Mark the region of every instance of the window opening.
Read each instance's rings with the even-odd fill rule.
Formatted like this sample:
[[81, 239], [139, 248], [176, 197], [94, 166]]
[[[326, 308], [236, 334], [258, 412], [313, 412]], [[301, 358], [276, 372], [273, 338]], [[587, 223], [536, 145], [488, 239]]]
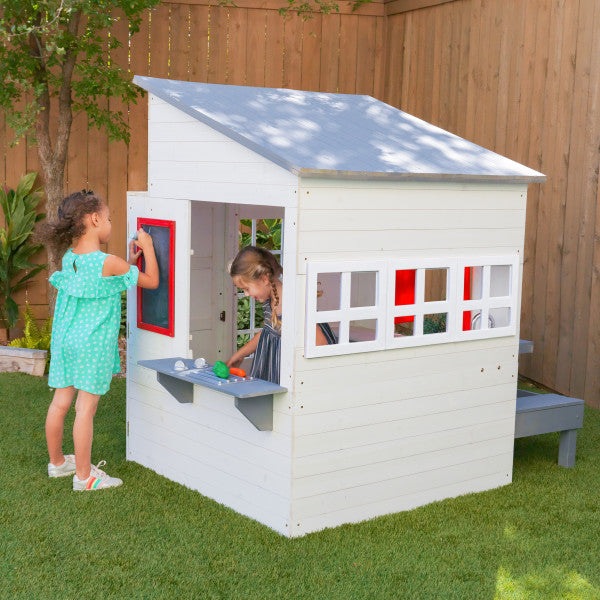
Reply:
[[[238, 227], [238, 250], [250, 245], [267, 248], [278, 260], [282, 265], [283, 229], [283, 219], [240, 219]], [[253, 298], [247, 297], [238, 287], [237, 292], [237, 316], [236, 339], [238, 349], [248, 342], [263, 327], [264, 317], [262, 305], [257, 303]]]
[[[374, 261], [357, 261], [320, 263], [308, 261], [306, 275], [307, 292], [305, 354], [307, 358], [383, 349], [410, 347], [455, 341], [515, 335], [518, 309], [519, 267], [518, 254], [507, 256], [456, 258], [405, 258]], [[315, 347], [314, 327], [319, 323], [329, 323], [338, 338], [337, 347]]]

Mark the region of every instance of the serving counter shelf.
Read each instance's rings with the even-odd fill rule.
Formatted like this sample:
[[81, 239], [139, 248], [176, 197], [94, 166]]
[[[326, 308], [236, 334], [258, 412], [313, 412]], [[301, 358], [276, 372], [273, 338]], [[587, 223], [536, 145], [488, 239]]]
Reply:
[[[182, 403], [192, 403], [194, 398], [194, 386], [199, 386], [233, 397], [235, 406], [259, 431], [270, 431], [273, 427], [273, 395], [287, 392], [287, 389], [271, 382], [251, 377], [240, 377], [231, 375], [226, 379], [219, 378], [213, 372], [213, 365], [207, 364], [201, 367], [196, 367], [193, 359], [187, 359], [179, 357], [137, 361], [140, 366], [156, 371], [157, 375], [157, 381], [177, 400]], [[176, 368], [176, 363], [181, 368]]]

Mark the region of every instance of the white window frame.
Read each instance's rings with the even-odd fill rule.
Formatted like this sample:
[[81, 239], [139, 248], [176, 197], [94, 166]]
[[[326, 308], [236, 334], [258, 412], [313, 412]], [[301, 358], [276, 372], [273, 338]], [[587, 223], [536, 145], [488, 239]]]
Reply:
[[[460, 281], [464, 281], [464, 269], [468, 267], [482, 267], [482, 299], [464, 300], [463, 287], [458, 292], [456, 318], [458, 326], [456, 340], [480, 339], [516, 335], [517, 329], [517, 315], [520, 268], [518, 254], [506, 256], [493, 256], [469, 258], [465, 257], [458, 259], [458, 277]], [[500, 296], [494, 297], [490, 296], [491, 284], [491, 266], [510, 266], [511, 270], [509, 282], [510, 287], [508, 296]], [[490, 328], [488, 320], [490, 309], [507, 307], [510, 311], [510, 317], [508, 326]], [[464, 311], [481, 311], [480, 324], [480, 329], [462, 331], [462, 319]]]
[[[520, 267], [518, 253], [509, 255], [415, 259], [411, 258], [395, 258], [378, 261], [307, 262], [306, 275], [305, 357], [310, 358], [435, 344], [516, 335], [517, 329], [517, 311], [519, 304], [519, 289]], [[375, 306], [350, 308], [350, 284], [352, 272], [377, 271], [377, 284]], [[340, 294], [340, 309], [327, 311], [317, 311], [317, 294], [318, 276], [324, 273], [341, 273]], [[395, 305], [395, 291], [396, 273], [400, 270], [415, 270], [415, 303], [408, 305]], [[426, 302], [424, 297], [425, 291], [425, 273], [427, 269], [446, 269], [446, 300]], [[490, 297], [491, 267], [499, 265], [511, 267], [509, 295], [500, 297]], [[474, 300], [464, 300], [464, 271], [465, 267], [482, 267], [482, 298]], [[349, 342], [349, 323], [354, 320], [377, 319], [375, 340], [364, 342]], [[316, 346], [316, 324], [340, 322], [339, 343], [325, 346]], [[424, 315], [447, 313], [446, 332], [423, 334]], [[394, 336], [394, 321], [397, 316], [415, 316], [413, 336]], [[488, 326], [489, 310], [496, 308], [510, 308], [509, 325], [492, 328]], [[463, 311], [481, 310], [481, 329], [462, 331]]]
[[[388, 285], [387, 289], [388, 305], [388, 322], [386, 326], [386, 348], [394, 348], [419, 346], [453, 341], [456, 333], [456, 323], [453, 317], [456, 311], [456, 259], [433, 258], [420, 260], [416, 259], [400, 259], [388, 261]], [[395, 293], [396, 272], [400, 270], [415, 270], [415, 303], [408, 305], [395, 305], [393, 297]], [[425, 272], [429, 269], [443, 269], [447, 270], [446, 285], [446, 300], [442, 301], [425, 302]], [[446, 332], [423, 334], [424, 316], [428, 314], [439, 314], [447, 312], [446, 327]], [[396, 317], [414, 315], [413, 336], [394, 336], [394, 322]]]
[[[385, 349], [386, 298], [385, 293], [387, 273], [387, 261], [353, 261], [351, 262], [308, 262], [306, 274], [307, 287], [306, 306], [305, 352], [307, 358], [322, 356], [328, 356], [380, 350]], [[377, 272], [375, 306], [350, 307], [351, 287], [351, 276], [352, 272]], [[317, 311], [317, 295], [318, 275], [325, 273], [341, 273], [340, 292], [340, 305], [338, 310]], [[349, 342], [349, 321], [377, 319], [375, 339], [370, 341]], [[319, 323], [331, 323], [340, 322], [338, 344], [316, 346], [316, 328]]]

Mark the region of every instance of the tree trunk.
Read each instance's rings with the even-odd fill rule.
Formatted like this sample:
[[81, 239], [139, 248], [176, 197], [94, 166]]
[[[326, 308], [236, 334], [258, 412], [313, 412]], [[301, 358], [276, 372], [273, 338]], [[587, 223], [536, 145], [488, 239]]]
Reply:
[[[45, 87], [38, 101], [42, 110], [38, 114], [36, 125], [37, 147], [46, 197], [46, 212], [48, 221], [52, 223], [58, 219], [58, 208], [64, 197], [64, 176], [72, 119], [72, 113], [71, 82], [78, 52], [72, 49], [67, 49], [61, 66], [62, 80], [58, 96], [58, 126], [54, 148], [52, 144], [50, 134], [50, 97], [44, 63], [40, 62], [40, 80]], [[48, 247], [48, 268], [50, 274], [60, 268], [61, 257], [56, 255], [56, 251], [52, 247]], [[81, 15], [81, 11], [74, 11], [66, 28], [74, 38], [77, 34]], [[54, 311], [56, 297], [56, 289], [48, 283], [48, 297], [50, 313]], [[32, 44], [32, 48], [40, 47], [40, 43]]]

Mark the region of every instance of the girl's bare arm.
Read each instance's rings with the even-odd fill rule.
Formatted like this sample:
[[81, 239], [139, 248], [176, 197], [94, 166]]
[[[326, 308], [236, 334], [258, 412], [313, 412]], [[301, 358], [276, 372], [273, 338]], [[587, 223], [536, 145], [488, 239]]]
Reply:
[[243, 359], [253, 353], [256, 349], [260, 336], [261, 332], [259, 331], [248, 343], [243, 346], [232, 355], [226, 362], [228, 367], [238, 367], [242, 363]]

